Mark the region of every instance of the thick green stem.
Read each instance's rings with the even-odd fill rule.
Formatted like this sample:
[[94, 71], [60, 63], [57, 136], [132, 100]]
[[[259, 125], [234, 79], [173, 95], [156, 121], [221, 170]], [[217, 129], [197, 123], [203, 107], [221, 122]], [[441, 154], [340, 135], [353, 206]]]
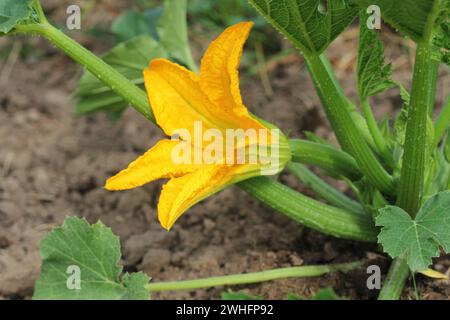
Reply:
[[406, 132], [399, 191], [398, 200], [398, 205], [414, 217], [420, 206], [424, 182], [427, 148], [427, 124], [429, 96], [428, 96], [431, 84], [429, 81], [431, 52], [431, 45], [426, 43], [419, 43], [417, 49], [413, 80]]
[[360, 169], [375, 186], [383, 192], [387, 194], [392, 194], [396, 191], [393, 179], [382, 166], [360, 133], [353, 120], [349, 111], [348, 103], [336, 87], [333, 79], [327, 70], [320, 56], [314, 55], [305, 56], [314, 82], [323, 103], [328, 119], [329, 119], [337, 138], [343, 149], [354, 157]]
[[356, 214], [366, 215], [366, 214], [362, 206], [328, 184], [303, 165], [298, 163], [290, 162], [287, 166], [288, 170], [290, 171], [307, 186], [318, 195], [322, 198], [328, 201], [330, 204]]
[[406, 281], [409, 275], [409, 268], [404, 258], [396, 258], [392, 263], [382, 289], [379, 294], [378, 299], [381, 300], [398, 300], [403, 290]]
[[[430, 69], [431, 45], [427, 43], [419, 43], [417, 49], [413, 80], [406, 133], [398, 198], [397, 205], [402, 208], [414, 218], [421, 204], [422, 193], [423, 193], [427, 149], [427, 119], [430, 107], [428, 104], [430, 100], [428, 95], [432, 85], [429, 81]], [[379, 299], [398, 299], [400, 296], [409, 273], [409, 269], [404, 259], [397, 258], [393, 261], [382, 291], [380, 293]]]
[[130, 102], [135, 109], [149, 120], [153, 122], [155, 121], [150, 107], [146, 93], [132, 83], [125, 77], [91, 52], [69, 37], [45, 21], [39, 24], [19, 25], [15, 29], [20, 32], [33, 33], [38, 34], [48, 39], [75, 61], [82, 65], [100, 80], [106, 84], [119, 94], [124, 99]]
[[354, 181], [358, 180], [363, 176], [354, 158], [348, 154], [331, 146], [304, 140], [296, 139], [291, 139], [289, 143], [292, 155], [292, 161], [316, 166], [336, 175], [337, 176], [342, 175]]
[[[417, 44], [416, 56], [411, 93], [411, 97], [408, 115], [401, 174], [397, 204], [414, 218], [421, 205], [424, 183], [425, 170], [428, 144], [427, 141], [427, 127], [428, 117], [433, 108], [434, 100], [434, 93], [436, 82], [431, 77], [437, 77], [437, 70], [435, 65], [432, 60], [432, 53], [433, 47], [432, 42], [435, 22], [440, 10], [441, 1], [434, 1], [432, 11], [429, 15], [422, 41]], [[409, 273], [409, 268], [403, 258], [397, 258], [393, 262], [382, 290], [379, 297], [381, 299], [398, 299], [400, 296]]]
[[239, 186], [253, 196], [272, 208], [292, 219], [306, 226], [327, 234], [332, 235], [336, 237], [369, 242], [375, 242], [378, 231], [370, 217], [362, 215], [356, 215], [351, 212], [327, 205], [303, 195], [284, 185], [267, 177], [257, 177], [239, 183]]
[[[349, 111], [354, 122], [359, 131], [363, 136], [365, 140], [371, 148], [375, 149], [376, 147], [375, 143], [370, 133], [365, 120], [357, 110], [355, 105], [346, 97], [342, 87], [339, 82], [332, 66], [326, 52], [325, 52], [320, 55], [320, 58], [331, 79], [333, 80], [333, 84], [338, 92], [341, 94], [342, 98], [347, 102]], [[320, 88], [316, 86], [316, 91], [321, 92]], [[326, 102], [322, 100], [322, 103], [326, 103]], [[317, 85], [317, 83], [314, 84]]]
[[259, 272], [243, 274], [224, 276], [193, 280], [149, 283], [146, 287], [150, 292], [170, 291], [179, 290], [190, 290], [221, 286], [248, 284], [263, 282], [272, 280], [290, 278], [315, 277], [334, 272], [347, 272], [355, 269], [361, 266], [361, 262], [355, 262], [353, 263], [331, 265], [306, 266], [283, 268]]

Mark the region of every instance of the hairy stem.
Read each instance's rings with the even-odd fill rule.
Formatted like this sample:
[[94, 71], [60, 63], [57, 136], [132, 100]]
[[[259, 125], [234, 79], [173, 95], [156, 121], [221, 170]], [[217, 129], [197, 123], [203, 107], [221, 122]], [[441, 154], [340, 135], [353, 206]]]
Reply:
[[[431, 57], [431, 46], [427, 44], [419, 44], [417, 48], [415, 65], [406, 132], [398, 199], [396, 203], [414, 218], [421, 204], [422, 193], [423, 193], [427, 149], [427, 119], [429, 112], [429, 101], [428, 90], [431, 90], [429, 81], [430, 67], [429, 61]], [[393, 261], [383, 288], [379, 295], [379, 299], [398, 299], [400, 296], [409, 273], [409, 269], [404, 259], [397, 258]]]
[[378, 299], [381, 300], [398, 300], [403, 290], [406, 281], [409, 275], [409, 268], [404, 258], [396, 258], [392, 262], [386, 279], [382, 289], [379, 294]]
[[[432, 12], [430, 12], [424, 33], [423, 39], [417, 45], [413, 79], [412, 84], [410, 105], [409, 107], [403, 157], [397, 205], [407, 212], [414, 218], [421, 205], [424, 183], [425, 170], [428, 144], [427, 141], [427, 127], [428, 117], [434, 103], [434, 93], [436, 82], [431, 77], [437, 77], [437, 72], [436, 65], [432, 62], [433, 39], [434, 25], [440, 10], [441, 1], [435, 0], [433, 4]], [[393, 262], [383, 288], [380, 294], [380, 299], [398, 299], [400, 296], [409, 273], [408, 267], [403, 258], [397, 258]]]
[[40, 0], [34, 0], [34, 3], [32, 4], [35, 9], [40, 21], [43, 23], [46, 23], [47, 21], [47, 19], [44, 12], [40, 2]]
[[277, 211], [298, 222], [306, 226], [327, 234], [337, 237], [369, 242], [375, 242], [378, 230], [375, 226], [371, 217], [361, 215], [357, 215], [351, 212], [328, 205], [303, 195], [284, 185], [274, 180], [267, 177], [257, 177], [239, 183], [240, 187], [256, 198]]
[[113, 90], [117, 92], [123, 99], [130, 102], [135, 109], [150, 121], [155, 122], [154, 117], [151, 110], [146, 93], [131, 82], [124, 76], [91, 52], [56, 28], [45, 21], [39, 24], [19, 25], [16, 28], [17, 31], [21, 32], [38, 34], [48, 39], [71, 58], [84, 67]]
[[[347, 102], [350, 114], [357, 128], [371, 148], [376, 149], [376, 146], [368, 127], [367, 128], [367, 123], [364, 117], [356, 110], [356, 106], [346, 97], [342, 87], [339, 82], [333, 68], [327, 55], [326, 51], [319, 56], [326, 70], [333, 82], [333, 84], [337, 91], [341, 94], [342, 98]], [[316, 91], [320, 92], [320, 88], [316, 87]], [[322, 104], [326, 102], [322, 100]]]
[[374, 141], [379, 152], [384, 158], [391, 167], [394, 166], [395, 162], [392, 155], [389, 147], [381, 131], [373, 114], [372, 109], [369, 103], [368, 98], [366, 98], [361, 102], [361, 106], [365, 119], [366, 117], [367, 124]]
[[159, 282], [147, 284], [146, 288], [151, 292], [170, 291], [179, 290], [190, 290], [220, 286], [225, 286], [256, 283], [279, 279], [292, 278], [315, 277], [334, 272], [347, 272], [355, 269], [361, 266], [360, 261], [351, 263], [328, 265], [307, 266], [283, 268], [265, 271], [252, 273], [213, 277], [209, 278], [183, 281]]
[[292, 155], [292, 161], [316, 166], [329, 172], [337, 176], [342, 175], [354, 181], [358, 180], [363, 176], [354, 158], [348, 154], [331, 146], [327, 145], [299, 139], [291, 139], [289, 143]]
[[322, 198], [329, 202], [330, 204], [356, 214], [366, 215], [366, 214], [362, 206], [358, 203], [354, 201], [341, 192], [331, 186], [321, 179], [311, 171], [302, 164], [290, 162], [287, 166], [288, 170], [292, 172], [295, 176], [313, 191]]
[[429, 79], [431, 51], [431, 46], [427, 44], [419, 44], [417, 48], [416, 58], [408, 117], [406, 132], [404, 149], [398, 199], [398, 205], [411, 215], [414, 218], [421, 204], [422, 191], [423, 191], [427, 149], [427, 121], [429, 106], [428, 107], [430, 84]]
[[320, 57], [316, 55], [305, 56], [308, 63], [308, 67], [315, 83], [315, 86], [322, 101], [328, 118], [329, 119], [337, 138], [343, 149], [354, 157], [360, 169], [363, 173], [378, 189], [387, 194], [393, 194], [395, 190], [394, 182], [392, 178], [382, 166], [360, 133], [352, 119], [347, 101], [336, 87], [333, 78], [328, 71]]

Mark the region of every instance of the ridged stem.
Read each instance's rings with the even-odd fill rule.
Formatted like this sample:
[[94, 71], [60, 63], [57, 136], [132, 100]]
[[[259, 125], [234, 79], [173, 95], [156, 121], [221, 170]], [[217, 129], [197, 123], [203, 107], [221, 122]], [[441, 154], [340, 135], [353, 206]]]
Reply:
[[365, 140], [356, 126], [349, 111], [348, 103], [336, 86], [332, 76], [329, 73], [320, 56], [316, 55], [304, 56], [308, 64], [308, 68], [315, 83], [315, 86], [322, 101], [326, 113], [335, 134], [340, 144], [344, 150], [354, 157], [361, 171], [378, 189], [387, 194], [391, 194], [395, 193], [395, 187], [393, 179], [382, 166]]
[[256, 198], [277, 211], [298, 222], [306, 226], [327, 234], [340, 238], [350, 239], [368, 242], [372, 242], [376, 241], [378, 231], [370, 217], [355, 214], [351, 212], [328, 205], [322, 203], [299, 193], [292, 189], [274, 180], [267, 177], [257, 177], [239, 183], [240, 187]]
[[327, 145], [304, 140], [298, 139], [290, 139], [289, 143], [292, 155], [292, 161], [316, 166], [336, 175], [337, 176], [342, 175], [354, 181], [359, 179], [363, 176], [354, 158], [347, 153]]
[[[428, 116], [433, 108], [434, 98], [430, 96], [434, 93], [436, 80], [431, 77], [437, 77], [436, 66], [432, 61], [433, 39], [434, 25], [440, 10], [440, 1], [436, 0], [433, 4], [432, 12], [430, 12], [424, 33], [422, 41], [417, 44], [416, 55], [412, 85], [410, 105], [408, 111], [408, 119], [407, 123], [401, 174], [397, 204], [414, 218], [421, 205], [424, 186], [425, 169], [429, 145], [427, 138], [427, 128]], [[408, 266], [403, 258], [396, 258], [393, 262], [382, 290], [379, 299], [399, 299], [409, 272]]]
[[366, 214], [363, 207], [358, 203], [354, 201], [341, 192], [334, 188], [330, 185], [324, 181], [303, 165], [298, 163], [291, 162], [287, 164], [287, 169], [293, 173], [299, 180], [313, 191], [319, 196], [323, 199], [329, 202], [330, 204], [342, 209], [346, 210], [355, 214], [359, 214], [364, 215]]

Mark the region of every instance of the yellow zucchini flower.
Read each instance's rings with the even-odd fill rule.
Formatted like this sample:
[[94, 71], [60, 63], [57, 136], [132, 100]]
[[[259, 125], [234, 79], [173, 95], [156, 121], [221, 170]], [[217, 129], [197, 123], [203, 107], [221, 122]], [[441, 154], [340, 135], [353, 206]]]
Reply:
[[255, 176], [275, 174], [282, 170], [291, 157], [287, 139], [277, 128], [250, 114], [242, 101], [239, 87], [238, 68], [244, 44], [253, 25], [247, 21], [227, 28], [209, 47], [202, 60], [199, 75], [165, 59], [154, 59], [144, 72], [145, 84], [151, 106], [157, 123], [170, 138], [162, 140], [118, 174], [107, 180], [105, 188], [109, 190], [123, 190], [138, 187], [157, 179], [170, 179], [163, 187], [158, 204], [158, 215], [161, 225], [169, 230], [180, 216], [193, 205], [230, 185]]

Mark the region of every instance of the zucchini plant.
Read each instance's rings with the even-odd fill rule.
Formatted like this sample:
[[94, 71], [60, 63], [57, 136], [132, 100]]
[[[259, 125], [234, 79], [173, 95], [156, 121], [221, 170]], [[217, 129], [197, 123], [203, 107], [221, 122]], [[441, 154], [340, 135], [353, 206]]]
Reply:
[[[409, 274], [428, 271], [434, 257], [450, 250], [450, 141], [449, 135], [450, 104], [448, 99], [434, 120], [436, 84], [439, 66], [448, 66], [450, 0], [405, 0], [398, 2], [387, 0], [249, 0], [253, 7], [297, 49], [304, 59], [340, 149], [309, 133], [306, 139], [288, 137], [272, 124], [248, 112], [240, 97], [238, 67], [243, 47], [253, 23], [241, 22], [228, 28], [208, 47], [199, 69], [191, 54], [187, 33], [186, 0], [166, 0], [161, 11], [128, 13], [114, 26], [124, 40], [101, 59], [49, 23], [38, 0], [0, 0], [0, 34], [5, 35], [23, 34], [43, 36], [86, 69], [75, 94], [78, 114], [105, 111], [117, 118], [129, 104], [150, 122], [159, 126], [169, 138], [162, 140], [122, 171], [107, 181], [105, 187], [111, 191], [134, 188], [160, 178], [169, 179], [162, 192], [158, 206], [158, 215], [162, 226], [168, 230], [193, 205], [234, 183], [276, 211], [305, 226], [336, 237], [366, 242], [379, 242], [381, 249], [393, 259], [379, 299], [399, 299]], [[120, 257], [119, 240], [100, 222], [91, 226], [85, 220], [70, 218], [41, 241], [42, 270], [36, 285], [35, 299], [65, 298], [148, 299], [149, 292], [189, 289], [258, 282], [289, 277], [317, 276], [334, 271], [348, 271], [360, 266], [359, 262], [338, 265], [295, 267], [238, 275], [173, 282], [149, 282], [149, 277], [141, 273], [123, 274], [118, 262]], [[377, 6], [384, 21], [416, 44], [416, 52], [411, 88], [406, 88], [392, 80], [392, 66], [385, 63], [384, 50], [379, 32], [367, 23], [373, 18], [372, 6]], [[345, 96], [326, 54], [329, 44], [359, 18], [360, 29], [357, 71], [358, 101], [352, 101]], [[229, 154], [216, 156], [229, 146], [223, 141], [215, 145], [213, 161], [205, 160], [204, 135], [197, 142], [193, 136], [199, 123], [219, 137], [230, 130], [254, 130], [256, 141], [244, 136], [230, 152], [233, 156], [242, 151], [245, 161], [258, 154], [254, 163], [228, 162]], [[373, 116], [372, 96], [398, 86], [404, 106], [398, 116], [381, 123]], [[297, 192], [277, 180], [275, 175], [284, 170], [290, 171], [316, 193], [318, 200]], [[306, 165], [320, 168], [324, 174], [347, 183], [355, 195], [353, 199], [335, 189], [309, 170]], [[79, 265], [82, 275], [77, 290], [68, 290], [66, 268], [70, 265]], [[130, 35], [117, 27], [127, 19], [150, 24], [149, 28], [138, 28]], [[174, 161], [174, 150], [180, 146], [190, 155], [181, 162]]]

